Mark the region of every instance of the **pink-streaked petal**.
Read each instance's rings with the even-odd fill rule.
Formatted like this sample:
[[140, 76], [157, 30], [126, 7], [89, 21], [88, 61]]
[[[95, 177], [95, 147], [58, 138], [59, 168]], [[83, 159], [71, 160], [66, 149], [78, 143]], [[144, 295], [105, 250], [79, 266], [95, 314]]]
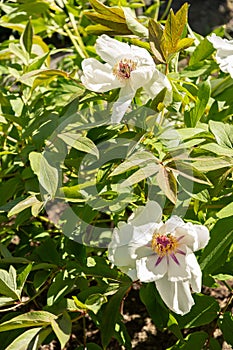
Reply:
[[186, 255], [183, 255], [179, 254], [179, 257], [175, 256], [176, 257], [169, 256], [168, 276], [168, 279], [173, 282], [182, 281], [189, 279], [191, 277], [191, 273], [189, 267], [187, 266], [186, 259]]
[[178, 249], [177, 248], [176, 253], [184, 255], [186, 255], [186, 253], [182, 250]]
[[173, 253], [171, 254], [170, 255], [170, 256], [177, 265], [180, 265], [180, 263], [175, 254]]
[[165, 257], [158, 257], [156, 262], [155, 265], [156, 266], [158, 266], [160, 263], [164, 258]]

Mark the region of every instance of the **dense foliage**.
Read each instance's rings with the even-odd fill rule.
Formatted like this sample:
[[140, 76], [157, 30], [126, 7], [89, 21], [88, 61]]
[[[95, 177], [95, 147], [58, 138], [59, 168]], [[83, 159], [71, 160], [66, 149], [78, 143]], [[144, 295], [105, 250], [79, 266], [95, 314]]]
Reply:
[[[4, 39], [1, 43], [0, 56], [1, 83], [0, 98], [0, 139], [1, 143], [0, 190], [0, 350], [35, 350], [55, 339], [60, 349], [109, 349], [113, 338], [126, 349], [132, 349], [131, 340], [124, 321], [124, 304], [131, 289], [136, 289], [155, 326], [161, 331], [169, 330], [177, 339], [169, 349], [221, 349], [220, 343], [214, 336], [215, 329], [220, 329], [226, 342], [233, 346], [233, 318], [231, 314], [233, 257], [233, 180], [232, 176], [233, 162], [233, 69], [232, 41], [224, 41], [228, 47], [229, 69], [219, 63], [222, 57], [211, 40], [193, 32], [188, 23], [188, 5], [184, 4], [176, 14], [170, 9], [171, 1], [162, 13], [159, 0], [146, 9], [142, 1], [108, 0], [103, 3], [96, 0], [24, 0], [18, 1], [6, 0], [0, 2], [1, 16], [0, 24]], [[126, 221], [138, 207], [144, 207], [148, 201], [156, 201], [163, 210], [163, 222], [175, 214], [191, 224], [204, 225], [210, 232], [210, 239], [206, 247], [195, 254], [201, 268], [203, 286], [214, 288], [222, 281], [229, 290], [227, 302], [223, 307], [211, 296], [200, 293], [193, 293], [195, 304], [184, 316], [176, 314], [165, 305], [154, 283], [133, 282], [128, 275], [108, 260], [108, 248], [114, 228]], [[90, 77], [86, 88], [84, 59], [90, 58], [105, 61], [97, 52], [95, 44], [103, 33], [121, 42], [144, 49], [154, 60], [150, 67], [162, 80], [157, 93], [143, 82], [130, 90], [132, 103], [126, 106], [120, 121], [112, 120], [112, 109], [124, 102], [123, 78], [128, 78], [137, 65], [126, 66], [126, 61], [112, 68], [116, 78], [121, 74], [117, 87], [103, 90], [91, 89], [92, 80], [101, 85], [101, 75]], [[92, 343], [86, 333], [86, 321], [101, 331], [99, 345]], [[213, 31], [219, 37], [229, 36], [221, 26]], [[71, 333], [76, 338], [75, 347], [70, 346]]]

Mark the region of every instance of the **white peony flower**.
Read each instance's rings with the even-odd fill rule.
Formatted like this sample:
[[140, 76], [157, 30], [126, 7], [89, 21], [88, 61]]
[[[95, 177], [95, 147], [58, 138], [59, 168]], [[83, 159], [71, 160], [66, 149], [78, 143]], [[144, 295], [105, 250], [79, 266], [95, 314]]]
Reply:
[[233, 40], [230, 40], [224, 39], [220, 37], [213, 33], [209, 36], [207, 38], [213, 45], [216, 50], [217, 50], [216, 55], [216, 60], [219, 65], [220, 69], [224, 72], [230, 74], [233, 79]]
[[191, 293], [190, 286], [194, 292], [201, 292], [201, 286], [202, 274], [199, 265], [193, 252], [206, 246], [209, 239], [209, 231], [205, 226], [186, 223], [179, 217], [173, 216], [165, 223], [161, 222], [162, 210], [158, 204], [153, 201], [149, 201], [145, 207], [139, 209], [133, 216], [129, 218], [128, 223], [120, 223], [119, 228], [115, 229], [112, 240], [109, 246], [109, 258], [111, 262], [117, 266], [134, 280], [138, 279], [142, 282], [150, 282], [154, 281], [159, 292], [162, 298], [168, 307], [175, 312], [182, 315], [188, 313], [194, 303]]
[[96, 52], [106, 63], [104, 64], [93, 58], [84, 59], [82, 62], [83, 75], [81, 81], [87, 89], [97, 92], [105, 92], [117, 88], [121, 88], [118, 100], [113, 104], [112, 123], [120, 122], [136, 93], [137, 89], [143, 87], [150, 97], [154, 98], [162, 89], [167, 88], [168, 91], [165, 97], [165, 103], [171, 103], [171, 85], [166, 76], [156, 69], [154, 61], [147, 50], [133, 45], [129, 46], [127, 43], [123, 43], [111, 38], [104, 34], [99, 37], [96, 42]]

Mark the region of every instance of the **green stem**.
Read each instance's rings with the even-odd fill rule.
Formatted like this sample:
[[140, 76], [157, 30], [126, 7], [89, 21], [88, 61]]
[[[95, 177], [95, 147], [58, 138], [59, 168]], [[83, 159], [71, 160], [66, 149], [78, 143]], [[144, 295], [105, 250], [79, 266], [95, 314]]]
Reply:
[[160, 20], [161, 20], [165, 19], [169, 11], [173, 0], [169, 0], [167, 4], [166, 8], [162, 15]]
[[64, 29], [65, 31], [69, 37], [75, 48], [79, 54], [82, 59], [86, 58], [86, 57], [78, 43], [76, 41], [74, 36], [68, 27], [67, 25], [68, 24], [64, 25]]

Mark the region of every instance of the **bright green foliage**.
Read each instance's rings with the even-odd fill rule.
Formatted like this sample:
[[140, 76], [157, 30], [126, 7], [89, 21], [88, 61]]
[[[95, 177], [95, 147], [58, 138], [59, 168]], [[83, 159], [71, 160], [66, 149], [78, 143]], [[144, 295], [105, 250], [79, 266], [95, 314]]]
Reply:
[[[124, 305], [130, 300], [131, 290], [140, 288], [139, 295], [146, 311], [158, 330], [170, 332], [177, 338], [169, 349], [221, 350], [219, 339], [212, 338], [216, 328], [221, 330], [223, 340], [233, 346], [231, 304], [232, 300], [233, 242], [233, 124], [233, 80], [230, 75], [221, 71], [215, 59], [215, 51], [208, 39], [192, 31], [188, 24], [188, 3], [184, 4], [175, 14], [171, 8], [163, 22], [158, 16], [159, 0], [146, 10], [143, 1], [51, 0], [7, 1], [0, 2], [1, 19], [0, 23], [1, 35], [7, 33], [0, 43], [0, 144], [0, 350], [36, 350], [56, 339], [59, 348], [69, 350], [71, 334], [77, 337], [76, 349], [101, 350], [110, 348], [112, 341], [130, 350], [132, 346], [127, 322], [123, 319]], [[106, 250], [114, 228], [121, 221], [126, 221], [134, 209], [146, 203], [148, 199], [157, 200], [163, 207], [164, 221], [174, 213], [193, 223], [207, 225], [212, 235], [207, 247], [197, 255], [203, 274], [203, 284], [211, 289], [224, 284], [227, 289], [226, 303], [223, 307], [203, 289], [203, 294], [194, 295], [195, 304], [187, 315], [181, 316], [172, 313], [163, 302], [154, 283], [143, 284], [135, 282], [109, 262]], [[172, 103], [165, 104], [166, 88], [149, 100], [138, 90], [124, 123], [111, 125], [109, 121], [112, 105], [118, 98], [118, 89], [102, 93], [87, 91], [80, 80], [83, 58], [98, 58], [94, 47], [98, 34], [116, 36], [119, 41], [130, 43], [148, 50], [161, 72], [166, 73], [173, 88]], [[97, 344], [85, 334], [90, 321], [94, 330], [99, 329]], [[213, 30], [218, 35], [224, 37], [224, 27]]]

